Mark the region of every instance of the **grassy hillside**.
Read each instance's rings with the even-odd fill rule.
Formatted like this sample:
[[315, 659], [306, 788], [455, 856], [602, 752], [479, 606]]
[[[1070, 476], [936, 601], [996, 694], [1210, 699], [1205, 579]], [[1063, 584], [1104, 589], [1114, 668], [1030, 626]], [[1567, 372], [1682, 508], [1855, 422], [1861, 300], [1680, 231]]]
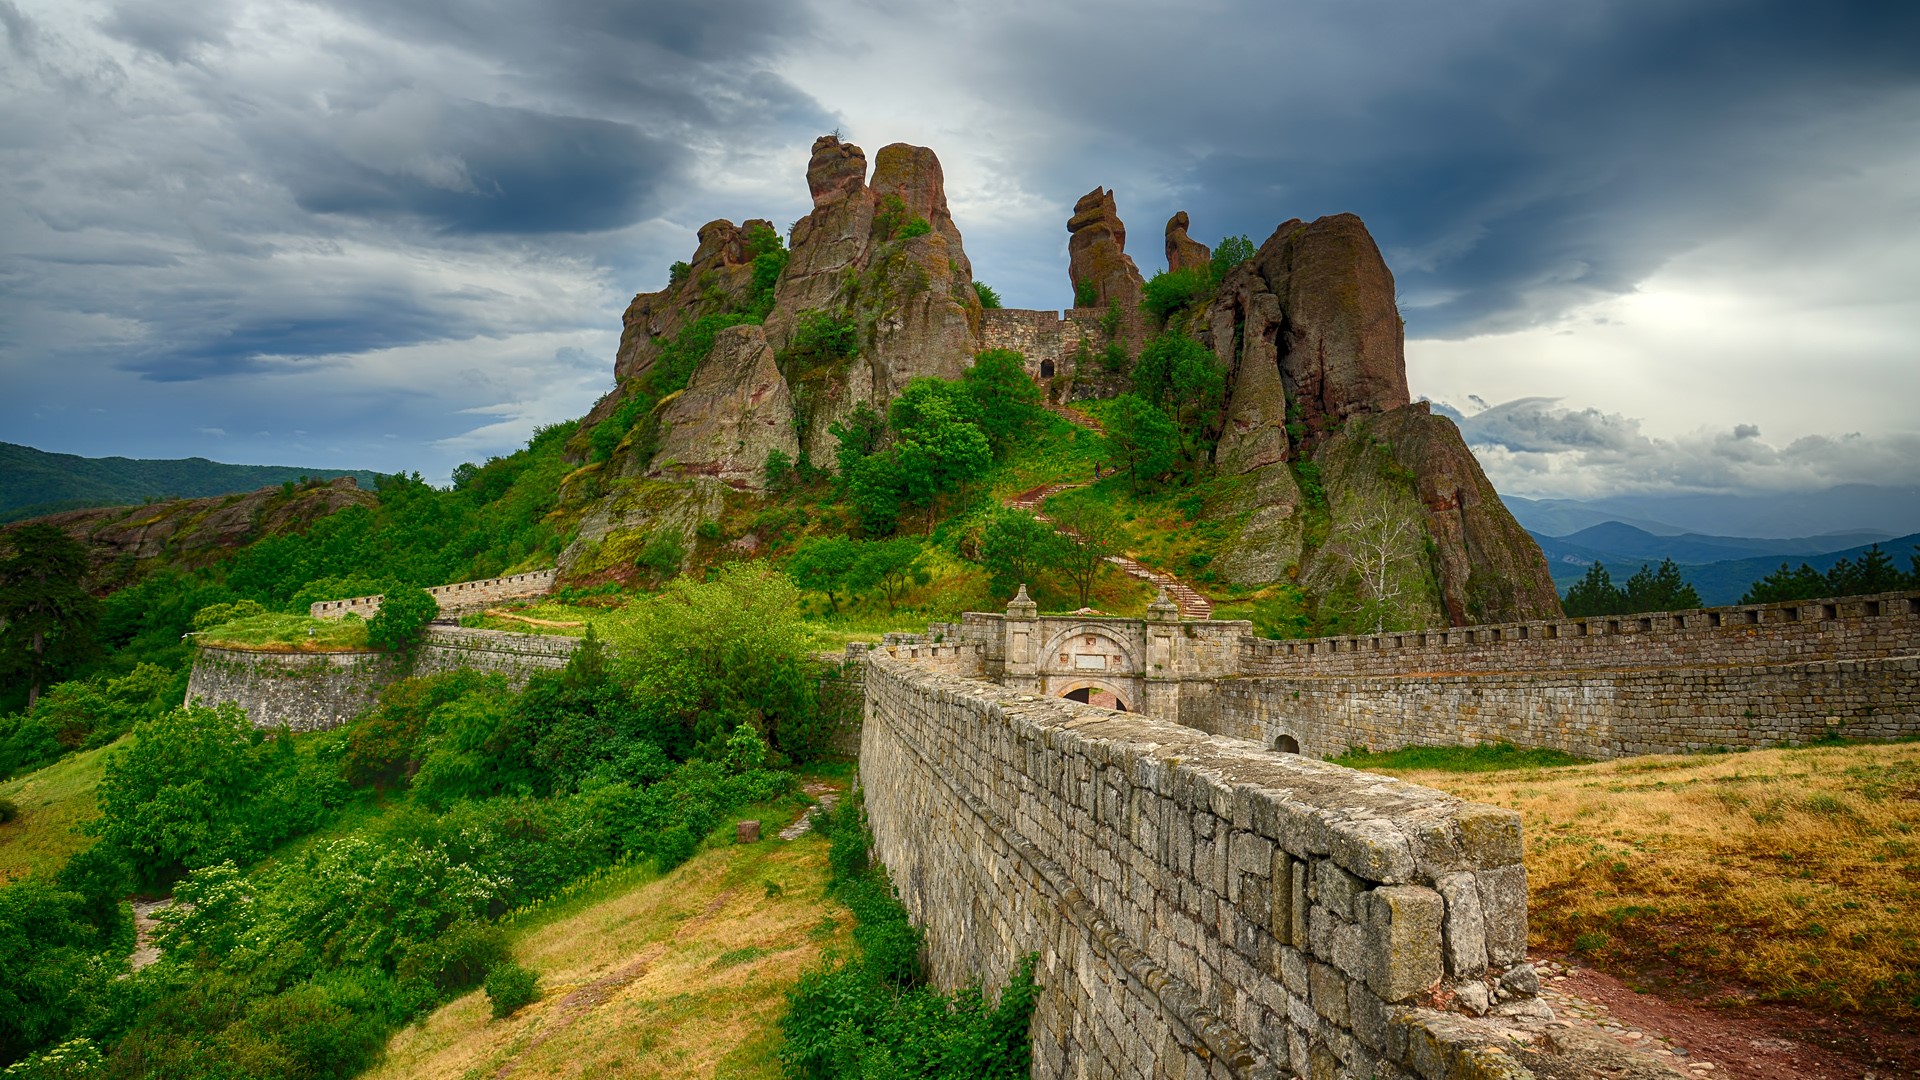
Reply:
[[616, 876], [589, 894], [561, 904], [547, 920], [516, 933], [510, 949], [516, 961], [540, 974], [542, 998], [508, 1017], [494, 1020], [483, 991], [468, 993], [391, 1038], [383, 1062], [367, 1075], [374, 1078], [491, 1076], [778, 1077], [779, 1019], [786, 1009], [786, 991], [828, 949], [848, 949], [850, 918], [840, 902], [827, 898], [827, 842], [811, 831], [792, 842], [775, 838], [786, 817], [763, 820], [763, 840], [746, 846], [730, 844], [731, 823], [694, 859], [662, 878], [641, 870], [629, 881]]
[[21, 879], [32, 873], [51, 874], [90, 841], [75, 829], [97, 815], [94, 792], [103, 773], [106, 756], [127, 742], [125, 736], [108, 746], [73, 754], [47, 767], [0, 784], [0, 797], [13, 801], [19, 813], [14, 820], [0, 825], [0, 884]]
[[354, 476], [363, 488], [372, 489], [378, 474], [365, 470], [224, 464], [201, 458], [175, 459], [88, 458], [75, 455], [50, 453], [17, 444], [0, 443], [0, 523], [68, 509], [131, 504], [166, 498], [196, 498], [246, 492], [312, 476]]

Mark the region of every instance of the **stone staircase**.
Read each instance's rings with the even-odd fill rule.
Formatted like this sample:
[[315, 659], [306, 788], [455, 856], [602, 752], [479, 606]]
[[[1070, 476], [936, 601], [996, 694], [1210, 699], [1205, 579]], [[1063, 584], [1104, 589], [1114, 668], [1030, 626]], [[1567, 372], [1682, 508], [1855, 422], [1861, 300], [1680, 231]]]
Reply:
[[[1210, 600], [1190, 585], [1171, 575], [1149, 567], [1125, 555], [1108, 556], [1107, 561], [1131, 576], [1161, 588], [1177, 606], [1182, 618], [1205, 620], [1211, 618], [1213, 609]], [[1053, 524], [1040, 509], [1045, 500], [1058, 493], [1091, 485], [1091, 479], [1042, 485], [1012, 497], [1004, 502], [1007, 507], [1030, 512], [1043, 521]]]

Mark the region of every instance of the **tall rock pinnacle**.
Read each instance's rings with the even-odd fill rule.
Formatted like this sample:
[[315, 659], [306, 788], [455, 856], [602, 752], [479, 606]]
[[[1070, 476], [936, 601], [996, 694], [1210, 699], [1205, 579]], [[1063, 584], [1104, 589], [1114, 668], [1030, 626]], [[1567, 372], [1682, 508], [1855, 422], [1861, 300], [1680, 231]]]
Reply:
[[1130, 311], [1137, 305], [1143, 284], [1142, 276], [1132, 258], [1125, 253], [1126, 228], [1118, 216], [1113, 191], [1097, 188], [1078, 200], [1067, 226], [1069, 233], [1069, 274], [1075, 293], [1075, 307], [1093, 307], [1122, 304]]
[[1185, 210], [1175, 213], [1169, 220], [1166, 227], [1165, 243], [1168, 266], [1171, 272], [1206, 269], [1210, 268], [1211, 251], [1208, 246], [1192, 240], [1188, 234], [1189, 216]]

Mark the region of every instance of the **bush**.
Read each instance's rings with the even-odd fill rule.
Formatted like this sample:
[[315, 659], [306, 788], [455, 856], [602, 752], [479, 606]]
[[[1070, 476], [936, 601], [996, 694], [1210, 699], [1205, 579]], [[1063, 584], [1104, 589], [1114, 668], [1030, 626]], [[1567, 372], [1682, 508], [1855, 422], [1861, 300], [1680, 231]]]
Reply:
[[1209, 268], [1212, 280], [1215, 285], [1219, 284], [1231, 270], [1254, 256], [1257, 250], [1248, 237], [1242, 235], [1223, 237], [1212, 253]]
[[655, 858], [659, 871], [665, 873], [687, 862], [697, 851], [697, 842], [690, 830], [685, 825], [677, 825], [664, 831], [658, 838], [655, 848]]
[[985, 283], [975, 280], [973, 286], [983, 309], [999, 309], [1003, 306], [1002, 301], [997, 292]]
[[375, 648], [390, 652], [408, 653], [423, 639], [426, 628], [439, 614], [439, 604], [427, 591], [418, 587], [396, 585], [385, 590], [378, 613], [367, 624], [368, 643]]
[[484, 987], [491, 1004], [494, 1018], [505, 1018], [524, 1006], [538, 1000], [538, 974], [510, 960], [494, 966], [485, 978]]
[[1214, 283], [1210, 272], [1196, 268], [1182, 271], [1162, 271], [1146, 282], [1142, 290], [1141, 308], [1162, 323], [1178, 311], [1201, 303], [1211, 294]]
[[0, 824], [9, 823], [19, 816], [18, 805], [10, 798], [0, 796]]

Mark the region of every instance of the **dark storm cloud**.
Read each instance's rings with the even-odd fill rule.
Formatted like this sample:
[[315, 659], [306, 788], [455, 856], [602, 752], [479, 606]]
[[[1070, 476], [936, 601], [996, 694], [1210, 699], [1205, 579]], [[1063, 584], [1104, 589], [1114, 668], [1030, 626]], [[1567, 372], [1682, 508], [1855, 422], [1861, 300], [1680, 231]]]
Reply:
[[[1352, 210], [1365, 218], [1394, 266], [1412, 334], [1450, 336], [1531, 324], [1584, 300], [1625, 291], [1676, 253], [1736, 225], [1774, 193], [1869, 152], [1911, 118], [1911, 106], [1888, 95], [1920, 85], [1920, 4], [1646, 3], [1571, 6], [1475, 2], [1454, 5], [1276, 4], [1210, 4], [1205, 20], [1146, 10], [1094, 24], [1051, 9], [1012, 12], [993, 40], [1005, 51], [998, 72], [1077, 137], [1069, 158], [1033, 163], [1060, 199], [1119, 173], [1140, 185], [1118, 193], [1152, 262], [1165, 213], [1185, 207], [1201, 240], [1244, 231], [1257, 243], [1281, 220]], [[1090, 163], [1105, 161], [1110, 172], [1089, 176]]]
[[406, 131], [406, 154], [376, 164], [352, 159], [339, 141], [285, 146], [281, 175], [301, 208], [321, 214], [412, 215], [443, 229], [477, 233], [599, 232], [620, 228], [641, 219], [659, 206], [662, 186], [675, 179], [683, 164], [679, 149], [620, 123], [492, 106], [470, 101], [449, 101], [437, 109], [430, 129]]
[[190, 61], [203, 48], [227, 43], [226, 29], [231, 10], [229, 4], [216, 0], [197, 0], [190, 4], [158, 4], [139, 2], [121, 3], [100, 24], [101, 29], [111, 37], [135, 46], [174, 64]]

